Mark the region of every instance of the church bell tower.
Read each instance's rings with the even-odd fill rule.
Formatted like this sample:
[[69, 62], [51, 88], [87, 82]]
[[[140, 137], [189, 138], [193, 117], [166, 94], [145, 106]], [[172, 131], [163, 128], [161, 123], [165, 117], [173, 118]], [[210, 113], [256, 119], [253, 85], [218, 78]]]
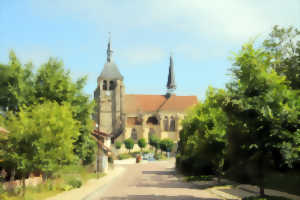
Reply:
[[123, 76], [120, 73], [117, 66], [112, 59], [111, 40], [109, 36], [109, 39], [107, 49], [107, 59], [105, 64], [100, 75], [97, 80], [97, 87], [94, 93], [94, 98], [97, 104], [96, 109], [95, 120], [98, 126], [98, 130], [102, 132], [116, 136], [122, 127], [123, 100], [124, 94]]

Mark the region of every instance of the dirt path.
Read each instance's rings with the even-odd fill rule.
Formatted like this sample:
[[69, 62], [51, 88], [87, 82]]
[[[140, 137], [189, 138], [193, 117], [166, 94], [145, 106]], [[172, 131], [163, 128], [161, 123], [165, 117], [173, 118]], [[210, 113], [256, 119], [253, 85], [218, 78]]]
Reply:
[[194, 184], [180, 181], [175, 175], [174, 168], [174, 160], [168, 160], [170, 161], [165, 161], [141, 164], [123, 165], [127, 170], [120, 176], [116, 178], [108, 185], [104, 188], [99, 191], [97, 200], [123, 200], [127, 199], [134, 200], [154, 200], [158, 199], [163, 200], [197, 200], [212, 200], [223, 199], [214, 194], [208, 190], [200, 188]]

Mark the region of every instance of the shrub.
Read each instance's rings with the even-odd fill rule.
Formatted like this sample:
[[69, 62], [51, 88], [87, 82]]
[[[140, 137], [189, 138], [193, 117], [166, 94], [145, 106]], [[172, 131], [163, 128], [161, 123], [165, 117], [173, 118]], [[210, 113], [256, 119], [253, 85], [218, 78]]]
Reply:
[[121, 154], [118, 156], [119, 160], [127, 159], [132, 157], [130, 154], [126, 153], [122, 154]]
[[128, 148], [129, 153], [132, 148], [133, 150], [134, 145], [134, 140], [130, 138], [129, 138], [125, 140], [124, 139], [124, 143], [127, 150]]
[[120, 141], [116, 141], [115, 143], [115, 147], [116, 149], [120, 149], [122, 144]]
[[143, 152], [143, 148], [145, 148], [147, 144], [145, 139], [143, 138], [142, 138], [138, 140], [138, 145], [141, 149]]
[[73, 188], [80, 188], [82, 184], [82, 182], [79, 178], [73, 177], [69, 178], [67, 181], [67, 185], [69, 185]]

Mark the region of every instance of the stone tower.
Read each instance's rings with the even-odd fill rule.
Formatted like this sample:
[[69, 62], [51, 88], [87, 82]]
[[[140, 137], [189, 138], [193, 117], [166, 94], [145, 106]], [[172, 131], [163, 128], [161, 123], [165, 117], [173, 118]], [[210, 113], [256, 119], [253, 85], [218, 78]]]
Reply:
[[107, 60], [100, 75], [97, 80], [97, 87], [94, 93], [94, 98], [97, 104], [96, 113], [95, 119], [98, 126], [99, 131], [109, 134], [111, 134], [113, 138], [121, 132], [123, 117], [123, 102], [124, 92], [123, 77], [120, 73], [116, 64], [112, 60], [111, 40], [109, 39], [107, 49]]

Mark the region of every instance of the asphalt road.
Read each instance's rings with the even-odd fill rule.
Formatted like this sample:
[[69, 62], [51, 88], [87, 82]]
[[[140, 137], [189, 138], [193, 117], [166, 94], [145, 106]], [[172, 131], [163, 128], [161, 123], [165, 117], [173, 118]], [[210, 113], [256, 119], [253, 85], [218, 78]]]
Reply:
[[174, 169], [174, 164], [175, 162], [173, 158], [172, 160], [146, 163], [139, 164], [121, 165], [127, 169], [123, 174], [117, 177], [104, 187], [99, 193], [99, 200], [147, 200], [195, 200], [215, 200], [220, 199], [214, 194], [204, 188], [202, 189], [195, 185], [194, 184], [181, 181], [176, 175]]

